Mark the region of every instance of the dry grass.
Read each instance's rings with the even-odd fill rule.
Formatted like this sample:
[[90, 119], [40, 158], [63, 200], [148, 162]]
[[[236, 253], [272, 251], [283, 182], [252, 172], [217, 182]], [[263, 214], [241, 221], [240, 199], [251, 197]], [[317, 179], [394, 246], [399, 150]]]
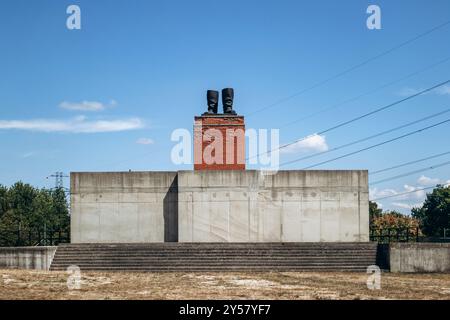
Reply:
[[399, 274], [383, 273], [381, 279], [381, 290], [369, 290], [366, 285], [367, 275], [363, 273], [338, 273], [284, 272], [250, 273], [156, 273], [82, 272], [81, 288], [77, 290], [67, 290], [67, 272], [56, 272], [21, 270], [0, 270], [0, 299], [450, 299], [450, 274]]

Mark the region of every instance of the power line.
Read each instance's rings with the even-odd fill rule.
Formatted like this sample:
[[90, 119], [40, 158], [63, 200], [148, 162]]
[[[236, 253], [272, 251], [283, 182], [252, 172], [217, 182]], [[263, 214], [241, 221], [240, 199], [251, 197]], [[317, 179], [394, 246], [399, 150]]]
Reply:
[[383, 135], [405, 128], [421, 122], [441, 115], [446, 113], [450, 111], [450, 108], [440, 112], [408, 123], [388, 130], [379, 133], [348, 143], [320, 152], [314, 153], [314, 154], [295, 159], [296, 160], [287, 161], [281, 165], [285, 165], [297, 162], [315, 157], [321, 155], [331, 152], [339, 150], [349, 146], [363, 142]]
[[[404, 134], [388, 140], [358, 150], [350, 153], [345, 154], [341, 156], [328, 160], [317, 163], [304, 168], [301, 170], [304, 170], [319, 166], [327, 163], [347, 157], [368, 150], [400, 139], [410, 136], [414, 134], [419, 133], [446, 123], [450, 122], [450, 118], [440, 122], [420, 129]], [[280, 165], [281, 166], [284, 164]]]
[[449, 154], [450, 154], [450, 151], [449, 151], [447, 152], [446, 152], [434, 155], [424, 158], [408, 162], [394, 166], [378, 170], [370, 173], [371, 176], [384, 172], [388, 171], [402, 167], [409, 165], [414, 164], [428, 160], [443, 156]]
[[369, 183], [369, 185], [373, 185], [393, 180], [407, 176], [426, 171], [434, 169], [445, 166], [450, 164], [450, 160], [446, 162], [442, 163], [431, 166], [424, 168], [412, 171], [398, 175], [388, 178], [376, 181], [372, 183]]
[[341, 77], [365, 65], [386, 55], [411, 43], [429, 34], [446, 26], [450, 23], [450, 20], [449, 20], [437, 26], [436, 26], [429, 30], [416, 36], [393, 47], [383, 52], [355, 65], [328, 78], [318, 82], [311, 86], [297, 92], [291, 95], [281, 99], [272, 104], [255, 111], [255, 112], [248, 114], [247, 117], [251, 116], [271, 108], [279, 104], [283, 103], [292, 99], [293, 98], [311, 90], [321, 86], [331, 81]]
[[382, 85], [375, 88], [353, 97], [327, 107], [298, 119], [291, 121], [279, 127], [284, 128], [300, 122], [326, 112], [334, 109], [346, 104], [357, 100], [363, 97], [371, 94], [394, 84], [398, 83], [415, 76], [423, 72], [433, 68], [446, 62], [450, 60], [450, 56], [444, 59], [426, 67], [414, 72], [407, 75], [401, 78]]
[[432, 187], [428, 187], [416, 189], [412, 191], [405, 192], [396, 194], [394, 195], [386, 196], [370, 200], [373, 201], [377, 201], [389, 198], [396, 197], [408, 194], [422, 191], [430, 189], [433, 189], [437, 187], [435, 186], [430, 186]]
[[[382, 111], [409, 100], [440, 87], [450, 82], [450, 79], [440, 83], [426, 89], [394, 102], [376, 109], [364, 114], [349, 120], [340, 123], [336, 125], [316, 133], [316, 135], [321, 135], [344, 126], [362, 119]], [[280, 150], [294, 144], [306, 140], [311, 136], [307, 136], [302, 138], [301, 138], [289, 143], [282, 145], [277, 148], [269, 150], [270, 151], [263, 152], [251, 157], [249, 157], [245, 160], [253, 159], [252, 158], [260, 156], [260, 155], [270, 153], [277, 150]]]

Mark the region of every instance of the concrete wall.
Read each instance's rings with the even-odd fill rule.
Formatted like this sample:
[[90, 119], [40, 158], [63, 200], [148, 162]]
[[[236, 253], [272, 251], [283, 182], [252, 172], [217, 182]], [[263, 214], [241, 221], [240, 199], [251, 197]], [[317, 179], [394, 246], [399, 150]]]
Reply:
[[390, 272], [450, 272], [450, 243], [392, 243], [389, 248]]
[[260, 171], [249, 170], [245, 171], [178, 171], [178, 200], [179, 242], [334, 242], [369, 241], [368, 176], [367, 171], [360, 170], [344, 171], [280, 171], [274, 175], [263, 175]]
[[265, 175], [256, 170], [238, 171], [221, 171], [140, 172], [92, 173], [71, 173], [71, 242], [76, 243], [165, 242], [171, 241], [190, 242], [268, 242], [368, 241], [369, 232], [367, 171], [281, 171], [273, 175]]
[[23, 269], [49, 270], [51, 263], [57, 247], [0, 247], [0, 268]]
[[176, 172], [113, 172], [109, 173], [71, 173], [71, 243], [113, 243], [136, 242], [165, 242], [177, 241], [178, 236], [177, 223], [177, 189]]

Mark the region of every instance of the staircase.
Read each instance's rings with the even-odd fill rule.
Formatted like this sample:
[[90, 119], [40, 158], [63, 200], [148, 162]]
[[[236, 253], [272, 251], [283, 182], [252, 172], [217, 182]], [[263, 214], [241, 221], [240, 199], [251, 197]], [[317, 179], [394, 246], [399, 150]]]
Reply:
[[183, 272], [200, 271], [204, 272], [213, 271], [342, 271], [365, 272], [367, 266], [376, 264], [377, 243], [158, 243], [124, 244], [63, 244], [59, 245], [49, 270], [64, 270], [71, 265], [76, 265], [83, 271], [146, 271], [150, 272], [173, 271]]

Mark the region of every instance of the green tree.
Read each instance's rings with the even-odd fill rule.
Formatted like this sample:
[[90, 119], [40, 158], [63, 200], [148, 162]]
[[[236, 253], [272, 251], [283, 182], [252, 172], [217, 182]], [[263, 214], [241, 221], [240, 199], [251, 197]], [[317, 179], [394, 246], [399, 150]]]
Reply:
[[416, 218], [420, 221], [424, 234], [433, 237], [438, 237], [442, 235], [444, 228], [450, 228], [450, 186], [445, 187], [439, 184], [431, 193], [428, 193], [426, 198], [422, 207], [412, 209], [412, 216]]
[[4, 247], [7, 246], [16, 246], [18, 241], [17, 234], [17, 224], [12, 210], [5, 212], [0, 219], [0, 246]]
[[51, 213], [52, 221], [49, 222], [53, 231], [58, 233], [58, 236], [63, 233], [68, 238], [70, 234], [70, 221], [68, 204], [65, 192], [63, 188], [57, 188], [51, 193], [52, 199], [52, 215]]
[[387, 228], [396, 229], [411, 229], [419, 227], [419, 221], [415, 218], [401, 213], [397, 211], [393, 210], [394, 211], [385, 211], [380, 215], [373, 220], [373, 226], [382, 229], [389, 229]]
[[8, 188], [0, 185], [0, 246], [14, 246], [44, 244], [48, 244], [47, 239], [52, 239], [53, 245], [59, 237], [68, 238], [70, 231], [70, 222], [68, 205], [65, 193], [63, 189], [48, 190], [44, 189], [39, 190], [28, 184], [18, 182]]
[[31, 236], [35, 243], [32, 243], [33, 246], [36, 243], [42, 244], [43, 237], [47, 235], [47, 228], [51, 225], [52, 221], [52, 214], [51, 210], [52, 206], [52, 200], [51, 191], [43, 189], [41, 189], [33, 200], [32, 208], [33, 206], [34, 211], [29, 221], [29, 225]]
[[7, 212], [8, 208], [8, 198], [7, 200], [8, 192], [8, 188], [4, 186], [0, 185], [0, 218]]
[[12, 212], [12, 220], [8, 220], [10, 225], [8, 227], [16, 230], [17, 237], [17, 241], [15, 245], [23, 245], [27, 244], [25, 239], [29, 233], [29, 227], [30, 223], [33, 219], [34, 208], [33, 205], [33, 201], [37, 194], [37, 190], [29, 184], [25, 184], [21, 182], [17, 182], [8, 190], [8, 197], [9, 207]]
[[372, 227], [374, 219], [378, 218], [379, 217], [382, 215], [382, 209], [380, 208], [378, 208], [378, 204], [376, 202], [370, 201], [369, 202], [369, 215], [370, 227]]

